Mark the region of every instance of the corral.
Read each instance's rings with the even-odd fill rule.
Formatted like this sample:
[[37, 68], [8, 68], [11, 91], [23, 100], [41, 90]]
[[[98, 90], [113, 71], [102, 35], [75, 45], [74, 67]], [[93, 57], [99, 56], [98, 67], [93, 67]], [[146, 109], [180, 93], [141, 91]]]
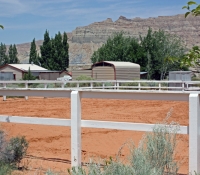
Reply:
[[[91, 120], [118, 121], [122, 121], [124, 122], [128, 120], [129, 122], [148, 123], [152, 123], [152, 124], [160, 122], [165, 118], [166, 114], [172, 106], [174, 108], [174, 112], [169, 120], [173, 120], [179, 123], [186, 126], [189, 124], [188, 115], [188, 104], [187, 100], [191, 99], [190, 104], [190, 116], [192, 108], [194, 111], [194, 115], [199, 112], [195, 109], [199, 106], [192, 105], [193, 99], [200, 98], [192, 94], [189, 99], [188, 93], [180, 93], [182, 92], [171, 94], [171, 92], [167, 93], [159, 92], [161, 93], [150, 92], [145, 95], [145, 91], [139, 94], [136, 92], [127, 93], [125, 92], [120, 93], [116, 91], [110, 92], [104, 92], [86, 91], [81, 93], [82, 98], [82, 119], [88, 119], [87, 116], [90, 116], [90, 112], [92, 114], [92, 118], [88, 118]], [[126, 136], [134, 139], [137, 143], [140, 138], [141, 140], [141, 132], [123, 131], [114, 130], [92, 129], [82, 129], [82, 138], [83, 142], [82, 147], [82, 154], [84, 158], [88, 157], [92, 155], [104, 157], [110, 156], [114, 156], [122, 143], [128, 139]], [[55, 118], [59, 115], [64, 115], [64, 117], [58, 117], [59, 118], [68, 118], [65, 111], [69, 111], [68, 116], [70, 116], [70, 105], [64, 105], [64, 100], [68, 99], [49, 99], [38, 98], [34, 99], [36, 103], [32, 106], [40, 106], [34, 113], [34, 115], [30, 115], [26, 113], [25, 115], [17, 112], [16, 104], [13, 100], [13, 110], [10, 111], [11, 107], [7, 106], [7, 112], [12, 112], [12, 114], [7, 113], [0, 111], [4, 115], [32, 116], [43, 117], [39, 115], [43, 113], [46, 105], [41, 105], [42, 103], [47, 105], [47, 100], [56, 100], [49, 108], [47, 107], [49, 111], [45, 111], [49, 115], [44, 117]], [[53, 139], [56, 143], [56, 148], [53, 149], [49, 148], [48, 151], [52, 153], [54, 149], [56, 150], [55, 153], [60, 151], [59, 147], [64, 144], [67, 148], [65, 146], [65, 149], [61, 148], [64, 152], [60, 157], [52, 158], [52, 156], [49, 158], [43, 158], [47, 155], [45, 154], [41, 157], [43, 148], [36, 146], [40, 150], [37, 154], [41, 156], [36, 156], [35, 159], [39, 158], [39, 161], [46, 160], [47, 163], [52, 161], [57, 162], [70, 163], [70, 157], [68, 160], [67, 158], [63, 159], [64, 153], [69, 154], [71, 149], [69, 145], [70, 141], [62, 144], [60, 142], [60, 138], [65, 138], [70, 138], [69, 129], [65, 137], [63, 133], [54, 138], [54, 136], [50, 137], [51, 138], [49, 142], [53, 142]], [[181, 171], [188, 172], [188, 163], [187, 159], [188, 147], [188, 136], [179, 135], [180, 144], [178, 150], [184, 151], [176, 158], [180, 160], [185, 160], [185, 162], [182, 161], [183, 165]], [[2, 89], [1, 94], [4, 95], [11, 93], [11, 95], [17, 94], [21, 96], [23, 95], [27, 96], [31, 96], [38, 90], [28, 90]], [[44, 93], [38, 93], [39, 96], [44, 96], [52, 93], [53, 91], [57, 95], [62, 94], [67, 97], [67, 91], [61, 90], [57, 91], [53, 90], [46, 91], [42, 90]], [[38, 128], [42, 127], [49, 135], [53, 135], [59, 131], [57, 130], [51, 130], [49, 133], [47, 130], [47, 126], [37, 126]], [[95, 139], [97, 143], [95, 144], [93, 140], [87, 135], [87, 131], [95, 131], [94, 133]], [[23, 130], [22, 124], [10, 124], [13, 126], [11, 130], [14, 129], [14, 126], [20, 125], [21, 133], [26, 136], [27, 130]], [[89, 98], [105, 98], [109, 99], [109, 97], [112, 99], [130, 99], [128, 100], [108, 100], [88, 99], [84, 99], [88, 97]], [[57, 101], [59, 105], [59, 101], [62, 101], [64, 111], [59, 114], [58, 115], [60, 108], [62, 105], [57, 106]], [[24, 113], [25, 109], [28, 113], [26, 105], [21, 105], [21, 107], [18, 107], [22, 113]], [[176, 100], [171, 102], [167, 101], [147, 101], [144, 99], [164, 100], [164, 96], [166, 100]], [[26, 104], [33, 99], [32, 98], [27, 101], [23, 99], [16, 99], [19, 105], [20, 100]], [[43, 140], [44, 136], [43, 138], [29, 139], [32, 141], [38, 142]], [[86, 144], [84, 150], [84, 137], [91, 141]], [[2, 103], [1, 107], [5, 104], [10, 105], [10, 98], [8, 101]], [[90, 125], [85, 120], [84, 123], [82, 127], [86, 127]], [[190, 130], [191, 135], [197, 126], [193, 126]], [[12, 122], [13, 118], [6, 117], [6, 121]], [[2, 127], [9, 129], [10, 127], [3, 123]], [[182, 133], [189, 133], [183, 127]], [[110, 138], [106, 142], [106, 137], [110, 134], [111, 132]], [[122, 133], [121, 137], [118, 138], [118, 133]], [[140, 107], [136, 104], [139, 102], [141, 103], [141, 107]], [[45, 142], [42, 143], [43, 147], [46, 147]], [[112, 101], [111, 107], [109, 104], [108, 101]], [[31, 136], [35, 137], [35, 133], [28, 136]], [[169, 109], [163, 108], [168, 103], [167, 108]], [[36, 130], [36, 133], [43, 133], [37, 130]], [[86, 110], [85, 115], [87, 117], [84, 117], [84, 110]], [[177, 100], [186, 102], [175, 102]], [[175, 113], [177, 115], [174, 119], [173, 117]], [[196, 145], [192, 145], [195, 149], [196, 149]], [[196, 140], [194, 137], [190, 140]], [[146, 113], [146, 109], [150, 109]], [[57, 128], [56, 126], [49, 128]], [[117, 145], [118, 149], [114, 149]], [[92, 106], [97, 105], [96, 108]], [[67, 130], [65, 127], [64, 129], [66, 132]], [[114, 143], [109, 144], [110, 141]], [[53, 162], [54, 166], [57, 164]], [[151, 104], [146, 106], [147, 103]], [[196, 115], [192, 118], [195, 119]], [[108, 96], [108, 93], [112, 93]], [[122, 97], [123, 94], [126, 97]], [[64, 127], [58, 127], [61, 129]], [[32, 110], [31, 106], [30, 113]], [[112, 132], [117, 133], [116, 135]], [[142, 99], [144, 101], [139, 101]], [[84, 100], [86, 102], [84, 105]], [[73, 107], [73, 102], [71, 104]], [[112, 117], [110, 119], [110, 114]], [[102, 132], [104, 134], [101, 136]], [[105, 113], [108, 112], [108, 115]], [[78, 113], [74, 115], [78, 115]], [[111, 115], [113, 113], [115, 115]], [[84, 130], [86, 131], [84, 134]], [[191, 118], [190, 123], [191, 125]], [[86, 159], [83, 160], [87, 161]], [[41, 104], [39, 102], [40, 100]], [[107, 124], [108, 127], [108, 121]]]

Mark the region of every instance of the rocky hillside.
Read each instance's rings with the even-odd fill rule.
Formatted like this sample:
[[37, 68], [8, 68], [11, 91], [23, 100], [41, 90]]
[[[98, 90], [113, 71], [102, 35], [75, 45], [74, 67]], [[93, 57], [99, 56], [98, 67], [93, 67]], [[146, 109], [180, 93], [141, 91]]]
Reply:
[[[99, 48], [107, 39], [110, 35], [116, 32], [124, 31], [125, 35], [137, 37], [140, 35], [142, 36], [146, 35], [148, 29], [150, 26], [153, 30], [157, 30], [161, 29], [170, 33], [175, 34], [179, 36], [184, 40], [187, 47], [190, 48], [195, 45], [200, 45], [199, 38], [200, 40], [200, 17], [190, 17], [185, 19], [183, 15], [177, 15], [173, 16], [160, 16], [156, 18], [151, 18], [143, 19], [138, 17], [131, 19], [127, 19], [126, 17], [120, 16], [118, 20], [114, 21], [109, 18], [104, 21], [100, 22], [95, 22], [87, 26], [81, 27], [77, 27], [72, 33], [68, 33], [69, 43], [69, 49], [70, 63], [73, 64], [82, 64], [82, 63], [86, 64], [90, 63], [90, 58], [93, 52]], [[21, 44], [17, 45], [19, 56], [21, 62], [27, 62], [29, 54], [30, 47], [30, 43]], [[39, 51], [39, 45], [43, 44], [42, 43], [42, 39], [36, 42]]]

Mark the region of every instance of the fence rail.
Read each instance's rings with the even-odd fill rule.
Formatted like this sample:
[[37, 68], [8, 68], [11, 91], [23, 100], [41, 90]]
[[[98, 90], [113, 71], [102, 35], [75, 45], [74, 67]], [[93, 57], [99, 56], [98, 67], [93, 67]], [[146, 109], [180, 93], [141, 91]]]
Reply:
[[120, 90], [92, 89], [82, 89], [78, 88], [74, 89], [62, 88], [57, 89], [32, 88], [27, 89], [25, 88], [0, 88], [0, 95], [5, 96], [5, 95], [16, 96], [35, 96], [52, 97], [56, 97], [71, 98], [71, 119], [64, 119], [42, 118], [25, 117], [15, 116], [0, 116], [0, 122], [17, 123], [32, 124], [51, 125], [71, 127], [71, 158], [72, 166], [81, 166], [81, 128], [84, 127], [100, 128], [111, 129], [130, 130], [139, 131], [149, 131], [153, 128], [153, 124], [138, 123], [118, 122], [103, 121], [85, 120], [81, 120], [81, 98], [90, 98], [113, 99], [140, 100], [162, 100], [185, 101], [189, 101], [189, 126], [181, 126], [180, 134], [189, 134], [189, 172], [193, 172], [196, 171], [200, 174], [200, 132], [199, 134], [200, 126], [200, 108], [199, 97], [200, 91], [140, 91]]

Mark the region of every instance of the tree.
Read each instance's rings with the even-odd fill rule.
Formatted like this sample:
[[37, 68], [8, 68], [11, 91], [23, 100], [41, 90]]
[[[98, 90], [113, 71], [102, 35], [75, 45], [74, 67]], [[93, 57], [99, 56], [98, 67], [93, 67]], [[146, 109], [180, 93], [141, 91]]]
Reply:
[[103, 61], [120, 61], [133, 62], [137, 63], [140, 60], [142, 71], [146, 63], [142, 59], [144, 56], [143, 49], [139, 44], [137, 38], [125, 37], [123, 32], [119, 32], [121, 33], [116, 33], [110, 37], [108, 39], [105, 44], [102, 45], [98, 50], [94, 52], [91, 58], [91, 60], [93, 63]]
[[[199, 62], [200, 54], [200, 50], [198, 46], [194, 46], [188, 53], [184, 55], [183, 59], [181, 61], [181, 65], [184, 66], [193, 67], [198, 71], [196, 72], [200, 72], [200, 60]], [[186, 9], [189, 11], [185, 13], [185, 17], [186, 19], [189, 14], [190, 14], [194, 16], [199, 16], [200, 14], [200, 5], [193, 1], [189, 1], [186, 6], [183, 6], [183, 9], [187, 8]], [[192, 5], [196, 5], [196, 8], [192, 9], [191, 8]]]
[[193, 67], [198, 71], [196, 72], [200, 72], [200, 60], [199, 62], [200, 54], [200, 50], [198, 46], [194, 46], [187, 54], [185, 54], [181, 61], [181, 65], [184, 66]]
[[40, 46], [41, 56], [39, 60], [40, 65], [45, 68], [48, 69], [52, 66], [49, 65], [49, 61], [51, 58], [51, 50], [52, 52], [51, 40], [49, 36], [49, 32], [46, 30], [44, 35], [44, 39], [43, 44], [44, 45]]
[[51, 69], [54, 70], [63, 70], [66, 66], [65, 67], [65, 62], [63, 56], [63, 49], [62, 36], [60, 32], [57, 33], [59, 34], [56, 34], [54, 39], [52, 39], [52, 63], [51, 67], [52, 65]]
[[13, 48], [12, 43], [9, 47], [8, 53], [9, 57], [9, 62], [10, 64], [14, 63], [13, 56]]
[[14, 64], [19, 63], [19, 61], [17, 57], [18, 52], [17, 51], [16, 45], [15, 44], [13, 45], [11, 44], [9, 48], [8, 55], [9, 53], [9, 64]]
[[0, 28], [4, 29], [4, 26], [2, 25], [0, 25]]
[[63, 53], [62, 51], [63, 62], [64, 66], [63, 64], [63, 70], [64, 70], [69, 67], [69, 52], [68, 54], [69, 47], [67, 34], [64, 32], [63, 37]]
[[6, 53], [7, 52], [6, 45], [2, 43], [0, 45], [0, 65], [6, 64], [9, 63], [8, 57]]
[[24, 74], [23, 80], [35, 80], [37, 78], [31, 74], [30, 68], [29, 66], [28, 72]]
[[[139, 42], [137, 39], [129, 37], [125, 37], [123, 32], [119, 33], [113, 35], [113, 36], [109, 37], [105, 44], [101, 45], [103, 46], [96, 51], [95, 51], [91, 58], [92, 63], [103, 61], [121, 61], [137, 63], [141, 66], [141, 71], [147, 71], [149, 75], [148, 74], [149, 79], [165, 79], [166, 75], [169, 70], [175, 70], [180, 69], [180, 59], [183, 55], [185, 49], [181, 40], [177, 36], [169, 34], [161, 30], [157, 31], [153, 31], [150, 27], [145, 37], [140, 36]], [[176, 62], [172, 60], [176, 58]]]
[[69, 46], [67, 42], [68, 38], [66, 33], [65, 32], [62, 38], [62, 35], [59, 31], [55, 36], [55, 37], [50, 39], [49, 35], [50, 34], [46, 31], [44, 35], [44, 40], [43, 44], [40, 48], [41, 52], [41, 57], [37, 57], [39, 61], [40, 66], [44, 67], [50, 70], [65, 70], [67, 66], [68, 68], [69, 62], [69, 57], [68, 52]]
[[[141, 36], [141, 45], [144, 49], [146, 53], [150, 54], [152, 68], [151, 71], [151, 79], [159, 79], [161, 80], [165, 78], [168, 71], [180, 69], [180, 61], [181, 57], [183, 57], [185, 49], [185, 48], [182, 41], [178, 36], [167, 33], [161, 30], [153, 32], [151, 28], [150, 28], [146, 36], [142, 38]], [[176, 62], [172, 61], [176, 59]]]
[[[198, 4], [194, 1], [189, 1], [186, 6], [183, 6], [182, 9], [186, 9], [189, 11], [185, 13], [185, 18], [190, 14], [194, 16], [199, 16], [200, 14], [200, 5]], [[192, 9], [191, 10], [191, 6], [194, 6], [192, 5], [196, 5], [196, 8]]]
[[35, 37], [31, 43], [30, 53], [29, 58], [29, 63], [33, 63], [38, 64], [38, 59], [37, 55], [38, 57], [37, 53], [35, 41]]
[[17, 56], [18, 54], [18, 53], [15, 43], [13, 46], [13, 58], [14, 62], [12, 63], [19, 63], [19, 60]]

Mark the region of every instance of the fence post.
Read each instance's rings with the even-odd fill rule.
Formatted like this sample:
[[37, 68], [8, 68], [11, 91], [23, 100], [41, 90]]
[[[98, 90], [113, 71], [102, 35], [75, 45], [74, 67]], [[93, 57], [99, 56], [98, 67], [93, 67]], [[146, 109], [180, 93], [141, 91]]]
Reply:
[[104, 82], [102, 84], [104, 90], [105, 86], [105, 83]]
[[184, 91], [184, 84], [186, 83], [182, 82], [182, 91]]
[[159, 83], [159, 91], [161, 91], [161, 83]]
[[81, 166], [81, 99], [80, 95], [78, 91], [72, 91], [71, 94], [71, 165], [72, 167], [76, 167]]
[[138, 90], [141, 90], [141, 84], [142, 83], [138, 82]]
[[200, 115], [199, 117], [200, 111], [199, 94], [190, 94], [189, 97], [189, 173], [191, 173], [193, 174], [195, 170], [198, 173], [200, 173]]
[[93, 88], [93, 82], [90, 82], [90, 86], [92, 90]]
[[[28, 83], [26, 81], [25, 86], [25, 88], [28, 89]], [[25, 96], [25, 100], [28, 100], [28, 96]]]
[[[6, 101], [6, 96], [3, 96], [3, 101]], [[3, 87], [6, 88], [6, 83], [3, 83]]]
[[79, 88], [79, 82], [77, 82], [77, 88]]
[[65, 84], [63, 83], [62, 82], [61, 88], [64, 88]]

